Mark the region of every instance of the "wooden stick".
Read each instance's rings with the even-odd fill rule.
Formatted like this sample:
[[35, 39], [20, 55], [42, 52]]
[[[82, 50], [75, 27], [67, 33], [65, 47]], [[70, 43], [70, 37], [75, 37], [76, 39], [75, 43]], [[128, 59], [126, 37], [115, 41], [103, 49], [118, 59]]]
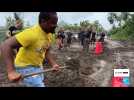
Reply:
[[[48, 69], [46, 69], [42, 71], [33, 73], [27, 74], [22, 76], [22, 79], [32, 76], [40, 74], [51, 71], [52, 71], [56, 70], [52, 68]], [[68, 68], [66, 67], [59, 67], [59, 69]]]

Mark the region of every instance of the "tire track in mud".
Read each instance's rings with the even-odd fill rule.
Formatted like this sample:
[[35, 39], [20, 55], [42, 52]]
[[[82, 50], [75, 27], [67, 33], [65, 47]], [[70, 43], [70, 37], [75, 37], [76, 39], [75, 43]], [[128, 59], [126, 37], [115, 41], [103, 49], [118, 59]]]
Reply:
[[[115, 43], [117, 45], [113, 47], [115, 48], [111, 47], [113, 48], [110, 48], [112, 52], [113, 52], [113, 55], [114, 59], [113, 58], [114, 62], [114, 65], [117, 69], [117, 63], [115, 61], [117, 60], [115, 60], [117, 56], [118, 55], [116, 54], [115, 56], [114, 52], [115, 54], [116, 53], [118, 52], [120, 56], [120, 59], [123, 65], [127, 67], [130, 71], [130, 86], [133, 87], [134, 87], [134, 63], [133, 65], [134, 61], [134, 44], [130, 42], [118, 41], [119, 42]], [[109, 40], [108, 44], [110, 44], [114, 42], [112, 41]], [[117, 41], [113, 41], [115, 42]], [[108, 46], [110, 47], [110, 45]]]

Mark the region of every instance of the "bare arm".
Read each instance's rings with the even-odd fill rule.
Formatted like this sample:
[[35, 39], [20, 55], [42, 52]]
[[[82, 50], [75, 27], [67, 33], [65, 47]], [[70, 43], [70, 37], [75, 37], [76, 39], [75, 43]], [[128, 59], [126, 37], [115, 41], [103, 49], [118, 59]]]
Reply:
[[56, 61], [55, 61], [53, 56], [50, 51], [51, 49], [50, 47], [46, 52], [46, 57], [49, 62], [51, 66], [57, 65]]
[[12, 37], [6, 40], [6, 41], [2, 43], [1, 48], [1, 53], [3, 57], [6, 64], [8, 75], [13, 72], [15, 72], [14, 66], [14, 62], [13, 49], [17, 47], [21, 47], [21, 46], [17, 41], [15, 37]]

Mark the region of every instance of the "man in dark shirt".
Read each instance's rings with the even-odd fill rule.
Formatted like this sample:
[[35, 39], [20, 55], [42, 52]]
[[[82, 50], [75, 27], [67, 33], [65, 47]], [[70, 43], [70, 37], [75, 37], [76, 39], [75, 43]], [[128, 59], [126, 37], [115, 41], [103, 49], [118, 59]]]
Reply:
[[104, 43], [105, 33], [103, 31], [101, 34], [100, 32], [100, 37], [99, 41], [103, 43]]
[[68, 32], [67, 35], [67, 43], [68, 47], [70, 47], [72, 40], [72, 35], [74, 35], [70, 32]]
[[91, 35], [92, 33], [91, 40], [91, 45], [94, 49], [95, 46], [96, 38], [96, 33], [97, 32], [93, 31], [92, 31]]
[[79, 34], [79, 38], [82, 46], [84, 45], [84, 31], [82, 29]]

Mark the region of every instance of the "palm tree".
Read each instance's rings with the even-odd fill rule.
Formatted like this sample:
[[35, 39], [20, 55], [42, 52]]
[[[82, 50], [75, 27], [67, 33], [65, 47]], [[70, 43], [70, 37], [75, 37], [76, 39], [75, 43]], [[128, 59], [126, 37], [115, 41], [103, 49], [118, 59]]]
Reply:
[[15, 20], [20, 20], [20, 18], [19, 13], [18, 15], [15, 11], [14, 13], [14, 16]]
[[15, 21], [11, 16], [7, 16], [9, 17], [6, 17], [6, 27], [7, 29], [11, 26], [15, 25]]
[[84, 27], [85, 28], [89, 26], [90, 25], [91, 25], [89, 21], [87, 20], [83, 21], [80, 22], [80, 27]]
[[105, 30], [104, 29], [101, 24], [100, 24], [98, 20], [97, 20], [95, 21], [94, 21], [93, 25], [96, 29], [97, 32], [101, 32]]
[[129, 17], [129, 12], [121, 12], [121, 14], [122, 20], [126, 21]]
[[116, 15], [118, 14], [112, 12], [110, 13], [109, 13], [107, 18], [109, 22], [109, 23], [113, 25], [114, 28], [115, 26], [115, 22], [119, 22], [120, 25], [120, 17]]
[[107, 18], [110, 24], [114, 24], [114, 18], [113, 13], [109, 13], [108, 17]]
[[15, 21], [19, 21], [17, 20], [21, 21], [22, 25], [22, 28], [24, 28], [24, 25], [23, 14], [22, 12], [15, 12], [13, 13]]

